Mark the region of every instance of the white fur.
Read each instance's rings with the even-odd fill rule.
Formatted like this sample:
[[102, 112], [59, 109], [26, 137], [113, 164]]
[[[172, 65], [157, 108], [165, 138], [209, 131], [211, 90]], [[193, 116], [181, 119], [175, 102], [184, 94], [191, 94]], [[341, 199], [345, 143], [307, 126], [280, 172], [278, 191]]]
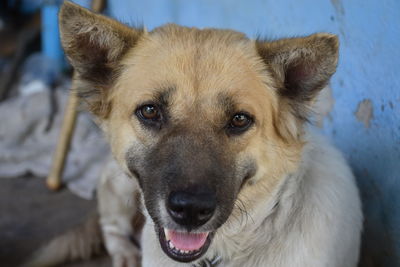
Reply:
[[[138, 260], [140, 257], [140, 251], [130, 242], [129, 237], [134, 234], [132, 227], [132, 218], [137, 211], [139, 203], [136, 203], [135, 196], [138, 186], [136, 180], [128, 178], [114, 160], [110, 160], [104, 171], [99, 183], [97, 192], [98, 194], [98, 207], [100, 218], [100, 224], [105, 242], [105, 246], [108, 252], [112, 256], [113, 267], [134, 266], [138, 266]], [[139, 235], [136, 232], [136, 237]]]
[[[274, 193], [258, 200], [258, 204], [252, 210], [248, 210], [249, 216], [240, 220], [231, 217], [218, 231], [205, 257], [218, 256], [222, 258], [222, 267], [254, 267], [258, 266], [279, 267], [356, 267], [358, 261], [362, 220], [361, 204], [353, 175], [341, 154], [323, 138], [315, 134], [308, 133], [300, 167], [296, 173], [284, 177]], [[107, 248], [114, 259], [131, 247], [122, 248], [127, 240], [106, 235], [111, 230], [126, 236], [130, 230], [126, 225], [130, 218], [132, 209], [126, 212], [119, 205], [123, 205], [124, 199], [129, 199], [133, 191], [139, 190], [137, 183], [132, 180], [128, 183], [120, 181], [129, 179], [122, 172], [117, 179], [114, 174], [104, 178], [99, 190], [101, 218]], [[194, 265], [178, 263], [172, 260], [162, 252], [150, 218], [147, 218], [142, 237], [143, 256], [142, 267], [159, 267], [192, 266]], [[105, 201], [101, 198], [108, 194], [109, 199]], [[131, 208], [136, 208], [137, 203], [131, 203]], [[112, 194], [104, 193], [108, 190], [114, 190]]]

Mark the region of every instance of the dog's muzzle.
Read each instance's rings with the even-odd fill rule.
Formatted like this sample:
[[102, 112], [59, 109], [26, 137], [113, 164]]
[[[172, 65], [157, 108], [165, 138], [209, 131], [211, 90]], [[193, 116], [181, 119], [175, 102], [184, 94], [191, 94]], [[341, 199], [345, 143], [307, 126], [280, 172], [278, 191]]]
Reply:
[[213, 234], [212, 232], [199, 232], [195, 230], [207, 223], [213, 216], [217, 206], [216, 196], [214, 192], [208, 188], [196, 186], [182, 190], [173, 191], [169, 194], [166, 206], [168, 213], [174, 222], [186, 230], [178, 230], [162, 228], [158, 229], [161, 247], [168, 256], [177, 261], [184, 262], [191, 262], [201, 257], [207, 250], [211, 242]]

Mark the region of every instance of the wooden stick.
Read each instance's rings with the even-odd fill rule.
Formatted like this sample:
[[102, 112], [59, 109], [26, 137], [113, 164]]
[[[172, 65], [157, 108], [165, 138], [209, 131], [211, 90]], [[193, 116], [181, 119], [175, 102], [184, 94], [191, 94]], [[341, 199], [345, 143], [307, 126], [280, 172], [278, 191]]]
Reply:
[[106, 1], [104, 0], [92, 0], [91, 7], [91, 9], [95, 12], [99, 13], [103, 11], [106, 5]]
[[53, 163], [48, 177], [46, 182], [49, 189], [54, 190], [58, 190], [61, 186], [62, 175], [64, 168], [68, 152], [73, 135], [75, 127], [77, 115], [77, 108], [79, 101], [74, 91], [70, 91], [69, 98], [66, 107], [63, 122], [61, 129], [57, 146], [55, 151]]
[[[58, 143], [55, 151], [54, 158], [51, 169], [46, 181], [47, 187], [52, 190], [57, 190], [61, 187], [62, 183], [62, 176], [65, 165], [66, 160], [70, 145], [73, 135], [75, 127], [77, 115], [77, 108], [79, 100], [74, 91], [72, 90], [69, 95], [68, 103], [67, 103]], [[92, 10], [95, 12], [100, 12], [104, 9], [105, 5], [105, 0], [92, 0]]]

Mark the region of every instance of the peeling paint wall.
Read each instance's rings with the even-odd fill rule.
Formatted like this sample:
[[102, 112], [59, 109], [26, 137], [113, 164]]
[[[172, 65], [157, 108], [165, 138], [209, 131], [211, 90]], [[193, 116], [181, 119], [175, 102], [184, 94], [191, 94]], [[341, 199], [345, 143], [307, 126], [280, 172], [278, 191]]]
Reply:
[[274, 38], [307, 34], [323, 31], [339, 34], [341, 42], [339, 68], [326, 93], [325, 99], [319, 107], [325, 114], [316, 121], [330, 137], [333, 141], [346, 155], [357, 177], [362, 197], [366, 217], [361, 267], [377, 266], [392, 267], [400, 266], [400, 110], [400, 1], [396, 0], [379, 1], [375, 0], [280, 0], [235, 0], [169, 0], [132, 0], [128, 1], [114, 0], [109, 3], [111, 14], [125, 22], [142, 23], [151, 29], [168, 21], [191, 26], [232, 28], [245, 32], [252, 37], [259, 35]]
[[370, 123], [373, 118], [373, 105], [371, 100], [369, 99], [364, 99], [364, 100], [358, 103], [357, 109], [355, 113], [354, 113], [358, 121], [362, 122], [366, 128], [369, 128], [370, 127]]

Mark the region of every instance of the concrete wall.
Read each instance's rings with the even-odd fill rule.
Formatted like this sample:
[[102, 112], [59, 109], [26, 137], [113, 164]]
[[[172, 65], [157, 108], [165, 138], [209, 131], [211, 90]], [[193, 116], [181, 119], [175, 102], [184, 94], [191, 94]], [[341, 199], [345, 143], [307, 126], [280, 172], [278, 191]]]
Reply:
[[131, 23], [143, 23], [149, 30], [166, 22], [173, 22], [189, 26], [233, 28], [246, 33], [251, 37], [259, 35], [273, 38], [309, 34], [316, 32], [325, 31], [338, 34], [341, 41], [339, 68], [331, 83], [332, 95], [330, 99], [333, 107], [329, 108], [323, 122], [323, 130], [332, 137], [333, 141], [347, 156], [357, 177], [363, 200], [366, 217], [362, 261], [361, 266], [400, 266], [400, 103], [400, 1], [396, 0], [379, 1], [375, 0], [274, 0], [196, 0], [134, 0], [126, 1], [117, 0], [109, 2], [109, 10], [112, 15], [123, 21]]

